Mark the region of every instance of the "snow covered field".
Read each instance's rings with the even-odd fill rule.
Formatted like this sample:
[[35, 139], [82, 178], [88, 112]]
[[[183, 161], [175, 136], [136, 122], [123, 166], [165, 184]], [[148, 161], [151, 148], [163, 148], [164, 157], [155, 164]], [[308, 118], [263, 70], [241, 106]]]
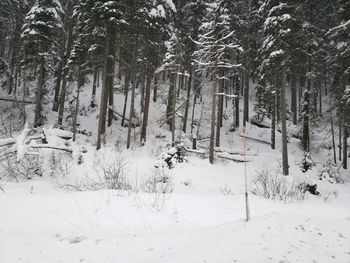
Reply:
[[[211, 263], [248, 262], [350, 262], [350, 185], [321, 184], [322, 195], [317, 197], [310, 195], [304, 201], [271, 201], [250, 194], [251, 219], [247, 224], [245, 220], [243, 163], [219, 162], [213, 166], [206, 160], [191, 156], [187, 163], [179, 164], [170, 171], [174, 191], [166, 194], [137, 191], [102, 190], [94, 191], [69, 191], [62, 189], [62, 181], [46, 178], [37, 178], [19, 183], [1, 183], [6, 193], [0, 193], [0, 261], [5, 263], [24, 262], [46, 263], [51, 262], [205, 262]], [[128, 152], [128, 171], [144, 176], [154, 163], [140, 151]], [[268, 152], [259, 154], [258, 165], [266, 164], [271, 157]], [[248, 168], [251, 174], [258, 166], [248, 163]], [[295, 166], [293, 172], [297, 173]]]
[[[350, 262], [350, 185], [316, 180], [324, 162], [330, 157], [330, 150], [314, 147], [313, 159], [317, 165], [305, 174], [301, 172], [302, 151], [297, 139], [290, 137], [289, 149], [291, 174], [286, 180], [290, 185], [305, 182], [317, 183], [320, 196], [305, 194], [305, 201], [298, 198], [288, 198], [284, 201], [267, 199], [250, 193], [251, 221], [245, 223], [244, 184], [244, 168], [242, 163], [220, 160], [213, 165], [196, 154], [189, 154], [185, 162], [177, 164], [174, 169], [161, 169], [170, 179], [169, 183], [156, 191], [145, 191], [144, 187], [156, 172], [157, 161], [169, 139], [167, 128], [160, 129], [156, 116], [161, 114], [163, 104], [153, 104], [151, 110], [151, 119], [148, 144], [140, 148], [135, 140], [131, 150], [125, 151], [125, 130], [116, 123], [108, 130], [107, 145], [96, 153], [94, 142], [97, 112], [90, 112], [85, 116], [81, 116], [79, 122], [92, 136], [78, 135], [77, 143], [67, 143], [57, 136], [69, 136], [56, 129], [44, 128], [49, 145], [71, 148], [73, 153], [59, 152], [54, 154], [50, 149], [41, 149], [40, 154], [44, 157], [42, 177], [35, 176], [30, 180], [21, 179], [19, 183], [4, 178], [0, 183], [5, 192], [0, 192], [0, 263], [26, 262], [31, 263], [77, 262], [112, 263], [204, 262], [210, 263], [257, 262]], [[277, 133], [276, 150], [272, 151], [268, 144], [248, 139], [247, 165], [249, 180], [249, 191], [255, 191], [257, 171], [269, 171], [272, 175], [280, 172], [281, 155], [280, 134]], [[114, 164], [124, 164], [125, 190], [109, 190], [98, 184], [103, 181], [103, 170]], [[222, 144], [225, 151], [236, 152], [235, 158], [242, 159], [243, 143], [241, 132], [227, 133], [231, 121], [227, 121], [223, 129]], [[269, 142], [270, 130], [248, 125], [248, 136]], [[327, 144], [330, 139], [327, 132], [316, 130], [313, 136], [314, 146]], [[20, 134], [16, 140], [18, 154], [28, 151], [28, 146], [20, 147]], [[82, 109], [89, 100], [89, 90], [82, 93]], [[204, 116], [202, 131], [204, 138], [210, 127]], [[290, 125], [290, 133], [295, 132]], [[348, 174], [342, 170], [343, 176]], [[55, 159], [55, 165], [50, 164]]]

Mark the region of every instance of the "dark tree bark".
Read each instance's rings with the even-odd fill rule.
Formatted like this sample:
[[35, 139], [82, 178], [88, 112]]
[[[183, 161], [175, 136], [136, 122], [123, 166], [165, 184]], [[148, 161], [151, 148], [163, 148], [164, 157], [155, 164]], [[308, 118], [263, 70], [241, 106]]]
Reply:
[[283, 173], [285, 176], [289, 175], [288, 152], [287, 143], [287, 136], [286, 115], [286, 98], [285, 94], [286, 86], [286, 71], [285, 66], [284, 66], [282, 74], [281, 93], [281, 115], [282, 135], [282, 163]]
[[108, 35], [107, 46], [104, 61], [104, 71], [103, 82], [101, 94], [100, 110], [99, 117], [98, 129], [97, 142], [97, 150], [101, 149], [102, 136], [105, 136], [106, 126], [107, 110], [107, 106], [110, 90], [113, 85], [113, 81], [114, 73], [113, 75], [114, 65], [114, 59], [115, 49], [114, 51], [115, 32], [112, 25], [107, 29]]
[[76, 139], [77, 125], [77, 121], [79, 109], [79, 107], [80, 91], [83, 81], [82, 82], [81, 70], [81, 65], [79, 62], [78, 75], [77, 86], [76, 103], [76, 107], [74, 112], [73, 125], [73, 137], [72, 139], [74, 143]]
[[137, 42], [137, 39], [134, 48], [132, 61], [131, 74], [131, 82], [132, 90], [130, 107], [129, 118], [128, 127], [127, 140], [127, 144], [126, 148], [129, 149], [131, 144], [131, 133], [132, 123], [135, 116], [134, 108], [135, 94], [136, 84], [137, 64], [138, 40]]
[[293, 75], [291, 77], [291, 109], [293, 116], [293, 124], [296, 125], [297, 125], [297, 120], [298, 116], [297, 111], [297, 92], [296, 81], [296, 77], [297, 76]]
[[189, 110], [190, 98], [192, 86], [192, 81], [193, 69], [191, 65], [189, 75], [189, 79], [187, 83], [187, 95], [185, 105], [185, 110], [183, 120], [183, 132], [186, 133], [187, 128], [188, 114]]
[[141, 98], [140, 103], [141, 113], [145, 112], [144, 111], [145, 95], [145, 81], [147, 72], [144, 72], [141, 77], [141, 85], [140, 83], [141, 89]]
[[40, 67], [38, 75], [37, 87], [36, 92], [36, 104], [35, 108], [34, 125], [32, 126], [36, 127], [39, 127], [43, 125], [42, 107], [42, 103], [44, 90], [45, 80], [44, 81], [45, 75], [45, 60], [42, 58], [41, 58], [39, 67]]
[[156, 73], [154, 76], [153, 92], [153, 102], [157, 102], [157, 93], [158, 85], [159, 73]]
[[[220, 143], [221, 135], [220, 133], [222, 125], [223, 109], [223, 101], [224, 97], [223, 95], [219, 95], [217, 99], [218, 106], [217, 111], [216, 132], [215, 145], [216, 147], [220, 147]], [[223, 89], [224, 83], [224, 79], [220, 80], [218, 84], [219, 86], [219, 93], [223, 93], [224, 91], [224, 87]]]
[[235, 126], [237, 129], [240, 125], [240, 114], [239, 110], [240, 98], [239, 86], [240, 88], [239, 82], [237, 78], [237, 76], [234, 77], [235, 85], [235, 94], [237, 97], [235, 99]]
[[121, 126], [124, 127], [126, 113], [128, 98], [130, 83], [131, 74], [131, 70], [127, 70], [125, 79], [124, 96], [124, 103], [122, 117]]
[[95, 104], [96, 96], [96, 92], [99, 81], [98, 77], [99, 73], [98, 75], [99, 70], [98, 66], [95, 65], [93, 69], [93, 83], [91, 99], [91, 104]]
[[73, 25], [72, 21], [70, 21], [68, 27], [67, 40], [65, 53], [63, 66], [64, 64], [62, 79], [63, 77], [62, 85], [59, 98], [58, 120], [58, 125], [62, 125], [63, 121], [64, 108], [66, 96], [66, 92], [68, 77], [68, 69], [67, 65], [66, 65], [71, 53], [72, 46], [73, 40]]
[[310, 143], [309, 126], [310, 116], [309, 118], [310, 112], [310, 96], [311, 84], [311, 80], [309, 79], [308, 78], [306, 87], [303, 98], [303, 110], [302, 108], [303, 114], [303, 132], [302, 143], [304, 151], [309, 152]]
[[[112, 125], [113, 117], [114, 96], [114, 56], [114, 52], [113, 55], [109, 55], [112, 56], [112, 61], [110, 61], [111, 65], [108, 66], [112, 68], [107, 68], [108, 72], [108, 75], [106, 76], [107, 80], [108, 90], [108, 124], [107, 124], [109, 128]], [[116, 51], [115, 50], [113, 45], [112, 50], [112, 52]]]
[[174, 100], [173, 96], [176, 96], [176, 72], [170, 72], [170, 78], [169, 83], [170, 81], [168, 96], [167, 108], [166, 113], [167, 122], [170, 126], [170, 131], [172, 127], [172, 114], [175, 109]]
[[217, 51], [217, 47], [216, 45], [215, 55], [216, 53], [215, 57], [214, 74], [213, 74], [215, 79], [214, 80], [212, 90], [212, 104], [211, 123], [210, 143], [209, 146], [209, 161], [212, 165], [214, 162], [214, 155], [215, 135], [215, 130], [217, 123], [216, 117], [217, 103], [217, 98], [216, 94], [218, 93], [219, 85], [218, 75], [219, 73], [217, 69], [218, 58]]
[[271, 148], [274, 149], [275, 149], [276, 133], [276, 92], [275, 92], [273, 93], [272, 94], [272, 112], [271, 121], [272, 119], [271, 128]]
[[146, 142], [147, 134], [147, 130], [149, 111], [150, 102], [151, 90], [151, 85], [152, 75], [150, 65], [148, 65], [146, 80], [145, 93], [145, 99], [144, 106], [143, 119], [141, 133], [141, 139], [140, 137], [141, 145], [142, 145]]
[[348, 156], [347, 147], [348, 149], [347, 141], [348, 135], [347, 118], [345, 111], [343, 111], [343, 144], [343, 168], [346, 169], [348, 168], [347, 162]]

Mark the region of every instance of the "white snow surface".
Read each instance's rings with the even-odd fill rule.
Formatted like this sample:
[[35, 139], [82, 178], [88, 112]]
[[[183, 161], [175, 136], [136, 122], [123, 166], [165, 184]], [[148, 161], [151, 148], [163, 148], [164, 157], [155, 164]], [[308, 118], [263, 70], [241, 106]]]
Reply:
[[[165, 112], [165, 105], [161, 103], [168, 91], [161, 86], [159, 90], [159, 101], [151, 104], [150, 118], [146, 146], [139, 147], [138, 128], [133, 130], [132, 149], [125, 150], [126, 128], [120, 127], [120, 119], [107, 129], [107, 144], [99, 151], [95, 151], [96, 129], [98, 110], [84, 111], [78, 116], [80, 127], [92, 135], [78, 134], [76, 143], [60, 138], [72, 136], [70, 132], [51, 128], [57, 115], [49, 110], [52, 106], [47, 104], [48, 126], [44, 129], [49, 145], [71, 148], [74, 153], [56, 152], [57, 168], [63, 169], [61, 174], [55, 174], [50, 163], [54, 151], [47, 149], [39, 149], [40, 156], [44, 156], [42, 177], [36, 177], [16, 183], [10, 180], [0, 180], [0, 263], [38, 263], [73, 262], [116, 263], [122, 262], [135, 263], [169, 263], [296, 262], [350, 262], [350, 184], [333, 184], [317, 180], [320, 164], [305, 174], [301, 172], [300, 165], [303, 153], [300, 147], [300, 141], [290, 136], [288, 144], [290, 175], [286, 180], [292, 182], [305, 181], [317, 183], [320, 196], [307, 195], [305, 200], [273, 201], [249, 194], [250, 222], [245, 222], [244, 164], [225, 160], [217, 160], [213, 166], [196, 154], [188, 154], [185, 162], [176, 164], [173, 169], [161, 168], [171, 179], [170, 191], [166, 193], [149, 193], [141, 187], [155, 174], [155, 167], [171, 137], [167, 126], [159, 127]], [[268, 144], [270, 137], [270, 129], [247, 125], [247, 135], [260, 141], [248, 140], [247, 153], [248, 190], [252, 189], [257, 170], [268, 169], [274, 172], [280, 170], [281, 158], [281, 134], [276, 132], [276, 150], [272, 151]], [[102, 180], [103, 170], [117, 160], [125, 160], [125, 175], [133, 190], [110, 190], [94, 187]], [[238, 159], [243, 159], [243, 141], [241, 128], [234, 132], [228, 132], [232, 121], [230, 105], [225, 111], [229, 119], [223, 122], [221, 150]], [[327, 147], [330, 141], [328, 127], [321, 127], [311, 134], [313, 145], [312, 158], [317, 163], [323, 162], [332, 156]], [[198, 104], [195, 119], [200, 119], [199, 114], [203, 110], [201, 130], [197, 137], [199, 147], [207, 146], [210, 127], [210, 101], [204, 101], [202, 105]], [[91, 90], [86, 88], [81, 95], [81, 109], [88, 108]], [[115, 110], [122, 113], [123, 95], [117, 94]], [[24, 133], [15, 139], [1, 140], [1, 144], [23, 141]], [[296, 134], [298, 129], [288, 122], [290, 135]], [[188, 146], [192, 143], [184, 137], [183, 144]], [[349, 172], [340, 169], [345, 176], [349, 177]], [[210, 94], [210, 86], [202, 92]], [[138, 93], [136, 103], [140, 102]]]

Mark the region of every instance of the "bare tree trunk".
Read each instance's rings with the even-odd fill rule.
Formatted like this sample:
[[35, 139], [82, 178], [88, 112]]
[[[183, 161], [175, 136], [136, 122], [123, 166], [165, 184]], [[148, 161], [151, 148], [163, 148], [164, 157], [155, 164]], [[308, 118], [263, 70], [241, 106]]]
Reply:
[[342, 159], [342, 120], [341, 113], [339, 110], [339, 161], [343, 160]]
[[347, 144], [348, 132], [347, 121], [347, 117], [345, 113], [345, 110], [343, 110], [343, 168], [345, 169], [349, 168], [347, 166], [347, 162], [348, 156], [347, 149], [348, 145]]
[[175, 131], [176, 127], [175, 125], [176, 117], [175, 119], [176, 113], [176, 103], [177, 97], [175, 93], [176, 92], [176, 88], [175, 86], [172, 90], [173, 93], [172, 96], [173, 101], [172, 102], [173, 108], [171, 122], [172, 141], [172, 147], [175, 147]]
[[288, 176], [289, 172], [288, 155], [287, 140], [287, 136], [286, 115], [286, 98], [285, 94], [286, 84], [286, 70], [285, 66], [284, 66], [282, 74], [281, 93], [281, 115], [282, 135], [282, 158], [283, 174]]
[[145, 94], [145, 101], [144, 106], [143, 119], [141, 132], [141, 136], [140, 141], [141, 139], [141, 146], [142, 144], [143, 146], [146, 141], [147, 130], [149, 111], [150, 102], [151, 90], [151, 82], [152, 78], [151, 69], [150, 63], [148, 66], [146, 79]]
[[172, 114], [175, 109], [174, 100], [173, 96], [176, 96], [176, 72], [170, 72], [169, 87], [168, 98], [166, 114], [167, 122], [170, 126], [170, 131], [172, 127]]
[[81, 65], [79, 62], [78, 75], [77, 86], [76, 103], [76, 107], [74, 112], [73, 125], [73, 137], [72, 139], [74, 143], [76, 139], [77, 124], [77, 120], [79, 109], [79, 104], [80, 90], [82, 83], [81, 69]]
[[271, 95], [273, 96], [272, 101], [272, 116], [271, 121], [272, 119], [271, 130], [271, 148], [274, 149], [275, 149], [276, 133], [276, 92], [275, 92]]
[[[216, 147], [220, 147], [220, 133], [222, 125], [223, 106], [223, 100], [224, 96], [223, 95], [219, 95], [217, 99], [218, 107], [217, 111], [216, 132], [215, 145]], [[218, 86], [219, 84], [219, 93], [223, 93], [224, 92], [223, 85], [224, 80], [220, 80]]]
[[[330, 119], [331, 125], [332, 141], [333, 151], [334, 163], [337, 164], [336, 152], [335, 137], [334, 128], [333, 117], [333, 113], [332, 104], [331, 102], [330, 109], [331, 107]], [[332, 102], [332, 99], [331, 100]]]
[[145, 94], [145, 84], [146, 74], [148, 73], [144, 72], [141, 77], [141, 98], [140, 103], [141, 113], [145, 112], [144, 111]]
[[108, 124], [107, 124], [109, 128], [112, 125], [113, 117], [114, 96], [114, 59], [112, 58], [113, 60], [111, 65], [108, 65], [112, 68], [108, 68], [109, 75], [106, 76], [108, 84]]
[[311, 80], [309, 79], [307, 79], [307, 83], [303, 98], [303, 135], [302, 142], [304, 151], [309, 152], [310, 143], [309, 126], [310, 102], [310, 96], [311, 84]]
[[97, 65], [94, 65], [93, 72], [94, 72], [93, 75], [94, 75], [93, 78], [93, 83], [91, 99], [91, 104], [95, 105], [96, 95], [97, 86], [99, 81], [98, 78], [98, 73], [99, 69]]
[[209, 148], [209, 161], [212, 165], [214, 162], [214, 155], [215, 135], [215, 129], [216, 125], [218, 125], [216, 120], [217, 96], [218, 91], [219, 85], [217, 65], [218, 62], [217, 47], [216, 45], [215, 52], [215, 56], [214, 75], [214, 80], [212, 90], [212, 104], [211, 123], [210, 143]]
[[128, 98], [129, 88], [130, 84], [131, 72], [131, 68], [130, 71], [127, 71], [125, 79], [124, 95], [125, 95], [124, 99], [124, 103], [122, 117], [121, 126], [124, 127], [124, 125], [126, 113]]
[[153, 102], [156, 102], [157, 100], [157, 93], [158, 85], [159, 73], [157, 73], [154, 75], [154, 79], [153, 92]]
[[43, 125], [42, 106], [42, 102], [45, 82], [44, 77], [45, 79], [45, 62], [43, 58], [41, 58], [40, 65], [39, 73], [38, 77], [36, 95], [36, 104], [35, 108], [34, 125], [32, 126], [36, 127], [39, 127]]
[[187, 126], [188, 114], [189, 110], [190, 98], [192, 86], [192, 81], [193, 69], [191, 65], [189, 75], [189, 79], [187, 85], [187, 96], [186, 100], [185, 109], [183, 120], [183, 132], [186, 133]]
[[132, 61], [131, 74], [131, 80], [132, 90], [130, 107], [129, 118], [128, 128], [127, 141], [127, 149], [131, 148], [130, 147], [131, 141], [131, 133], [132, 123], [135, 116], [134, 109], [135, 93], [136, 85], [137, 65], [137, 60], [138, 44], [138, 40], [136, 40], [135, 46], [134, 48]]
[[243, 126], [246, 127], [246, 122], [250, 121], [249, 120], [249, 68], [247, 68], [247, 72], [245, 72], [245, 76], [244, 93], [244, 98], [243, 121]]
[[97, 144], [97, 149], [98, 151], [101, 147], [102, 136], [105, 136], [106, 127], [107, 107], [108, 99], [111, 87], [111, 85], [113, 89], [114, 67], [114, 51], [115, 53], [114, 47], [115, 33], [113, 29], [113, 26], [109, 26], [108, 31], [108, 39], [106, 52], [104, 60], [105, 60], [103, 82], [101, 94], [100, 110], [98, 127]]
[[63, 72], [63, 78], [61, 90], [59, 99], [58, 120], [58, 125], [62, 125], [63, 121], [64, 108], [66, 95], [66, 91], [68, 78], [68, 68], [66, 64], [69, 57], [70, 57], [73, 40], [73, 23], [70, 21], [68, 28], [67, 40], [65, 53], [63, 67], [64, 65]]
[[296, 81], [296, 77], [297, 76], [293, 75], [291, 77], [291, 109], [293, 116], [293, 124], [296, 125], [297, 125], [297, 92]]
[[54, 90], [54, 98], [52, 111], [58, 112], [59, 102], [59, 96], [61, 84], [62, 78], [63, 65], [63, 61], [62, 60], [59, 64], [58, 68], [56, 72], [56, 78]]
[[319, 116], [322, 117], [322, 93], [321, 84], [319, 81]]
[[198, 74], [197, 74], [195, 69], [193, 69], [193, 74], [194, 78], [193, 83], [193, 90], [194, 94], [193, 99], [192, 111], [191, 124], [191, 134], [193, 134], [194, 123], [195, 113], [195, 109], [197, 98], [198, 91], [199, 87], [198, 86], [200, 85], [198, 79]]
[[235, 99], [235, 126], [237, 129], [240, 125], [240, 111], [239, 113], [240, 95], [239, 88], [240, 86], [237, 80], [236, 76], [234, 77], [235, 83], [235, 94], [237, 97]]

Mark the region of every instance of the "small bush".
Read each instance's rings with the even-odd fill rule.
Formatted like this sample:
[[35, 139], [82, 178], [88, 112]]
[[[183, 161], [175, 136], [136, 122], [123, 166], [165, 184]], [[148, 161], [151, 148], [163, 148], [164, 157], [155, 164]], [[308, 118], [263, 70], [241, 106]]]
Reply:
[[324, 181], [331, 183], [344, 183], [345, 181], [344, 179], [338, 171], [337, 166], [330, 160], [329, 160], [324, 164], [323, 163], [322, 168], [319, 174], [319, 180]]
[[122, 157], [117, 159], [111, 163], [103, 167], [102, 168], [103, 173], [105, 186], [109, 189], [120, 190], [131, 190], [132, 188], [128, 180], [127, 179], [125, 172], [126, 166], [127, 164], [123, 158]]
[[154, 168], [150, 177], [149, 177], [144, 181], [142, 185], [142, 189], [144, 192], [151, 193], [169, 193], [173, 192], [174, 188], [173, 186], [172, 179], [169, 174], [169, 173], [166, 169], [160, 168]]
[[3, 160], [0, 164], [2, 167], [4, 171], [5, 176], [6, 176], [13, 179], [17, 182], [21, 179], [31, 179], [35, 176], [42, 176], [42, 162], [38, 155], [25, 155], [22, 159], [18, 160], [17, 159], [16, 155], [8, 155], [5, 160]]
[[262, 169], [258, 171], [256, 176], [253, 181], [252, 193], [258, 196], [264, 197], [266, 199], [286, 201], [291, 200], [304, 200], [306, 196], [306, 192], [304, 188], [300, 187], [301, 184], [306, 182], [289, 182], [285, 176], [277, 174], [279, 173], [274, 174], [269, 170]]

